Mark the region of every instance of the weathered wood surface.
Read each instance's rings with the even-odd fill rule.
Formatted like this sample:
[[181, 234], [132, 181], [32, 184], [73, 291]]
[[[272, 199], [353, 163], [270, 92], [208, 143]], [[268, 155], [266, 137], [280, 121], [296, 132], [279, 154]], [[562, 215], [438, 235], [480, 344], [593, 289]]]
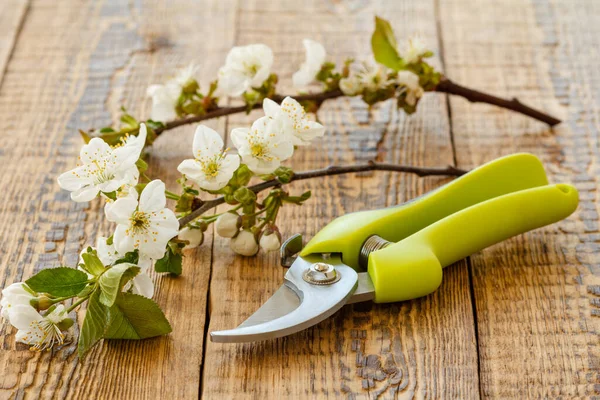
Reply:
[[554, 182], [571, 182], [581, 191], [579, 210], [567, 220], [505, 242], [471, 257], [479, 348], [481, 394], [486, 397], [503, 398], [575, 398], [600, 396], [600, 315], [598, 311], [600, 288], [600, 275], [598, 251], [598, 121], [600, 83], [593, 72], [597, 57], [590, 49], [598, 47], [600, 3], [585, 1], [483, 1], [452, 0], [441, 3], [440, 15], [444, 18], [442, 33], [447, 73], [454, 79], [503, 96], [517, 96], [522, 100], [560, 115], [566, 121], [552, 130], [531, 120], [483, 105], [472, 105], [460, 99], [451, 99], [452, 122], [458, 166], [470, 166], [516, 151], [529, 151], [539, 156], [546, 165], [549, 179]]
[[[187, 258], [183, 276], [177, 279], [155, 275], [158, 300], [175, 329], [168, 337], [140, 342], [104, 343], [82, 363], [77, 360], [74, 344], [50, 354], [36, 354], [14, 343], [14, 330], [0, 324], [0, 398], [304, 398], [308, 397], [357, 398], [499, 398], [600, 396], [599, 304], [600, 284], [597, 238], [598, 84], [595, 78], [599, 5], [588, 1], [406, 1], [205, 1], [200, 4], [186, 1], [150, 0], [140, 2], [11, 0], [0, 5], [0, 116], [3, 201], [0, 205], [0, 287], [29, 276], [37, 270], [62, 263], [74, 265], [80, 248], [111, 232], [98, 202], [88, 208], [71, 202], [55, 183], [55, 175], [73, 165], [80, 142], [76, 129], [103, 126], [118, 117], [121, 104], [137, 115], [148, 116], [145, 86], [163, 80], [174, 69], [195, 60], [202, 66], [201, 76], [212, 77], [232, 45], [265, 42], [275, 50], [275, 66], [285, 89], [303, 56], [301, 41], [306, 36], [323, 42], [334, 60], [367, 55], [373, 14], [381, 14], [391, 20], [400, 37], [418, 30], [442, 57], [433, 61], [456, 81], [501, 95], [513, 95], [564, 117], [568, 121], [554, 130], [508, 112], [434, 94], [426, 97], [415, 115], [408, 117], [387, 103], [370, 114], [358, 100], [340, 100], [326, 104], [318, 115], [328, 129], [319, 152], [302, 149], [294, 156], [294, 168], [305, 169], [352, 161], [377, 160], [428, 166], [451, 164], [468, 168], [509, 152], [532, 151], [545, 161], [552, 181], [574, 182], [580, 188], [582, 204], [577, 214], [562, 223], [510, 240], [446, 269], [442, 287], [430, 297], [400, 304], [350, 306], [317, 326], [286, 338], [264, 343], [229, 345], [206, 342], [205, 331], [236, 326], [270, 296], [281, 282], [284, 272], [274, 254], [248, 258], [233, 256], [225, 240], [208, 234], [202, 247]], [[312, 190], [314, 196], [300, 209], [290, 206], [282, 211], [281, 230], [287, 234], [298, 232], [310, 237], [332, 218], [347, 212], [399, 203], [440, 185], [444, 181], [377, 172], [367, 176], [344, 176], [294, 183], [292, 191]], [[188, 156], [193, 127], [183, 127], [158, 139], [150, 161], [152, 175], [174, 184], [176, 163]], [[237, 116], [212, 123], [225, 134], [233, 127], [247, 124], [250, 118]]]

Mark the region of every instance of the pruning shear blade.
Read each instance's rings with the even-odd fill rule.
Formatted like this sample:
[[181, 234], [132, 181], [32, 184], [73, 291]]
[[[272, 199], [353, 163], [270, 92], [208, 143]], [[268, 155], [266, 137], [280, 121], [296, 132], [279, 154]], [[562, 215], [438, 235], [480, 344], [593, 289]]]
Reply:
[[[322, 255], [318, 254], [305, 257], [298, 257], [285, 275], [285, 282], [264, 305], [235, 329], [211, 332], [210, 336], [212, 341], [225, 343], [264, 340], [285, 336], [305, 329], [318, 323], [332, 315], [348, 302], [357, 288], [359, 279], [357, 273], [351, 268], [342, 263], [340, 256], [336, 255], [326, 258]], [[339, 278], [334, 284], [329, 285], [325, 284], [321, 285], [310, 283], [305, 280], [304, 275], [312, 266], [325, 263], [333, 266]]]

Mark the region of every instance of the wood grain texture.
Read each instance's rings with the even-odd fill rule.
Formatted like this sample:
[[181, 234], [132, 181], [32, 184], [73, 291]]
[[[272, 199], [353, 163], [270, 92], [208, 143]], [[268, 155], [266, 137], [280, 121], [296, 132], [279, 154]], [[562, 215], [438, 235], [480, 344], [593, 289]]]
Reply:
[[567, 220], [502, 243], [473, 257], [473, 279], [479, 340], [482, 396], [493, 398], [597, 398], [600, 394], [600, 315], [598, 311], [600, 290], [600, 259], [598, 255], [598, 123], [600, 83], [594, 72], [598, 57], [595, 51], [600, 30], [597, 19], [600, 14], [600, 3], [585, 1], [479, 1], [452, 0], [439, 3], [447, 71], [452, 78], [500, 95], [511, 95], [561, 116], [566, 121], [552, 131], [543, 125], [513, 114], [486, 106], [469, 104], [460, 99], [451, 99], [452, 121], [459, 167], [473, 166], [498, 156], [518, 151], [530, 151], [543, 159], [551, 182], [572, 182], [581, 191], [579, 210]]
[[[478, 398], [477, 355], [468, 275], [465, 262], [446, 270], [443, 288], [427, 298], [394, 305], [361, 304], [345, 308], [333, 317], [303, 332], [273, 341], [238, 345], [207, 343], [202, 388], [203, 398], [390, 398], [395, 397]], [[240, 3], [237, 22], [236, 44], [263, 42], [275, 49], [275, 66], [283, 88], [288, 92], [291, 75], [303, 58], [301, 42], [304, 37], [322, 41], [335, 60], [353, 57], [363, 58], [370, 53], [369, 40], [374, 13], [379, 13], [391, 19], [400, 37], [419, 29], [435, 48], [437, 41], [433, 4], [429, 2], [388, 2], [381, 4], [366, 2], [275, 2], [259, 0]], [[299, 170], [374, 159], [425, 166], [450, 164], [453, 160], [445, 100], [441, 95], [425, 98], [416, 116], [408, 117], [388, 103], [376, 108], [371, 115], [358, 99], [327, 102], [318, 116], [328, 130], [319, 145], [320, 150], [298, 149], [291, 164]], [[280, 228], [287, 235], [300, 231], [309, 238], [327, 222], [344, 213], [400, 203], [440, 184], [440, 180], [415, 178], [388, 173], [378, 173], [365, 176], [341, 176], [295, 183], [290, 189], [297, 193], [312, 189], [313, 196], [302, 208], [286, 207], [280, 217]], [[210, 297], [210, 330], [233, 328], [252, 313], [281, 285], [285, 270], [280, 267], [275, 254], [246, 258], [232, 255], [226, 239], [215, 237]], [[253, 119], [236, 116], [229, 119], [228, 128], [246, 125]]]
[[29, 0], [5, 0], [0, 3], [0, 84], [1, 84], [5, 69], [24, 21], [26, 16], [29, 5]]
[[[121, 103], [138, 116], [148, 117], [145, 89], [150, 83], [164, 81], [174, 70], [204, 53], [213, 54], [216, 59], [202, 64], [202, 75], [212, 76], [234, 38], [224, 28], [233, 24], [234, 10], [225, 2], [204, 2], [202, 13], [189, 13], [194, 6], [187, 2], [157, 1], [125, 2], [115, 1], [33, 1], [14, 50], [0, 91], [3, 171], [0, 181], [4, 196], [0, 209], [1, 264], [0, 287], [27, 278], [41, 268], [63, 264], [74, 266], [82, 246], [95, 243], [97, 235], [109, 235], [113, 228], [105, 221], [100, 201], [90, 205], [73, 203], [55, 182], [56, 176], [74, 165], [81, 141], [76, 129], [103, 126], [118, 118]], [[105, 343], [91, 353], [82, 364], [77, 359], [75, 343], [51, 353], [35, 353], [14, 342], [14, 330], [4, 323], [0, 327], [0, 398], [198, 398], [211, 248], [206, 245], [185, 259], [187, 273], [179, 279], [155, 275], [157, 299], [173, 326], [172, 335], [140, 342], [114, 341]], [[174, 185], [177, 162], [190, 155], [191, 130], [174, 131], [169, 139], [156, 141], [156, 153], [150, 156], [151, 173]]]

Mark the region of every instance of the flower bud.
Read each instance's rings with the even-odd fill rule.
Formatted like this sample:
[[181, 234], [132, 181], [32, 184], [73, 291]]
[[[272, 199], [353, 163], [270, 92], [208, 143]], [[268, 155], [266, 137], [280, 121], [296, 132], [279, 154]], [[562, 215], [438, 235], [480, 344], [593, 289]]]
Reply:
[[267, 228], [261, 235], [259, 243], [261, 248], [266, 252], [275, 251], [279, 250], [281, 243], [281, 235], [275, 226], [274, 228]]
[[216, 230], [218, 235], [225, 238], [230, 238], [234, 237], [237, 233], [241, 224], [241, 220], [238, 214], [234, 212], [226, 212], [217, 218], [215, 225]]
[[253, 191], [246, 187], [241, 187], [234, 192], [234, 199], [240, 203], [244, 205], [251, 204], [256, 201], [256, 195]]
[[199, 89], [199, 85], [197, 81], [194, 79], [190, 79], [183, 85], [182, 90], [185, 93], [190, 94], [194, 94]]
[[235, 252], [241, 255], [246, 256], [253, 256], [258, 252], [259, 248], [255, 237], [253, 233], [248, 230], [242, 230], [237, 236], [231, 239], [230, 244], [230, 248]]
[[204, 236], [202, 230], [193, 228], [186, 227], [181, 229], [178, 235], [179, 239], [188, 241], [190, 243], [185, 246], [186, 249], [191, 249], [197, 247], [203, 243]]
[[36, 309], [39, 310], [46, 310], [51, 307], [54, 303], [54, 301], [48, 297], [44, 295], [34, 298], [30, 299], [30, 305]]

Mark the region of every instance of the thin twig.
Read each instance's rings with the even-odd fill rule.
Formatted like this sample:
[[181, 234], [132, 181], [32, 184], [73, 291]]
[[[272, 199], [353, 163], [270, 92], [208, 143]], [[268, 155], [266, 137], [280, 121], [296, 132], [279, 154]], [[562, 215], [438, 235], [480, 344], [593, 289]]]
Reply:
[[447, 78], [443, 78], [436, 88], [436, 91], [460, 96], [471, 102], [480, 102], [494, 105], [520, 113], [545, 123], [552, 127], [560, 123], [562, 121], [549, 115], [523, 104], [516, 98], [509, 100], [501, 98], [478, 91], [459, 85]]
[[[244, 105], [245, 106], [229, 107], [217, 107], [204, 114], [171, 121], [166, 123], [164, 127], [155, 129], [155, 133], [159, 135], [163, 132], [180, 126], [195, 123], [206, 120], [234, 114], [246, 112], [248, 111], [248, 106]], [[298, 101], [314, 101], [319, 106], [326, 100], [345, 96], [339, 89], [331, 91], [293, 96], [294, 99]], [[279, 103], [287, 96], [275, 95], [271, 99]], [[252, 109], [262, 108], [262, 103], [257, 103], [252, 106]]]
[[[465, 174], [467, 171], [451, 166], [442, 168], [418, 167], [372, 162], [365, 164], [360, 164], [345, 166], [331, 166], [326, 168], [296, 173], [291, 177], [290, 182], [315, 178], [319, 177], [370, 171], [391, 171], [409, 173], [415, 174], [420, 177], [429, 176], [459, 176]], [[179, 220], [181, 228], [211, 209], [225, 203], [224, 197], [219, 197], [211, 200], [196, 202], [192, 212]], [[283, 185], [278, 179], [273, 179], [248, 187], [253, 192], [258, 193], [267, 189]]]

